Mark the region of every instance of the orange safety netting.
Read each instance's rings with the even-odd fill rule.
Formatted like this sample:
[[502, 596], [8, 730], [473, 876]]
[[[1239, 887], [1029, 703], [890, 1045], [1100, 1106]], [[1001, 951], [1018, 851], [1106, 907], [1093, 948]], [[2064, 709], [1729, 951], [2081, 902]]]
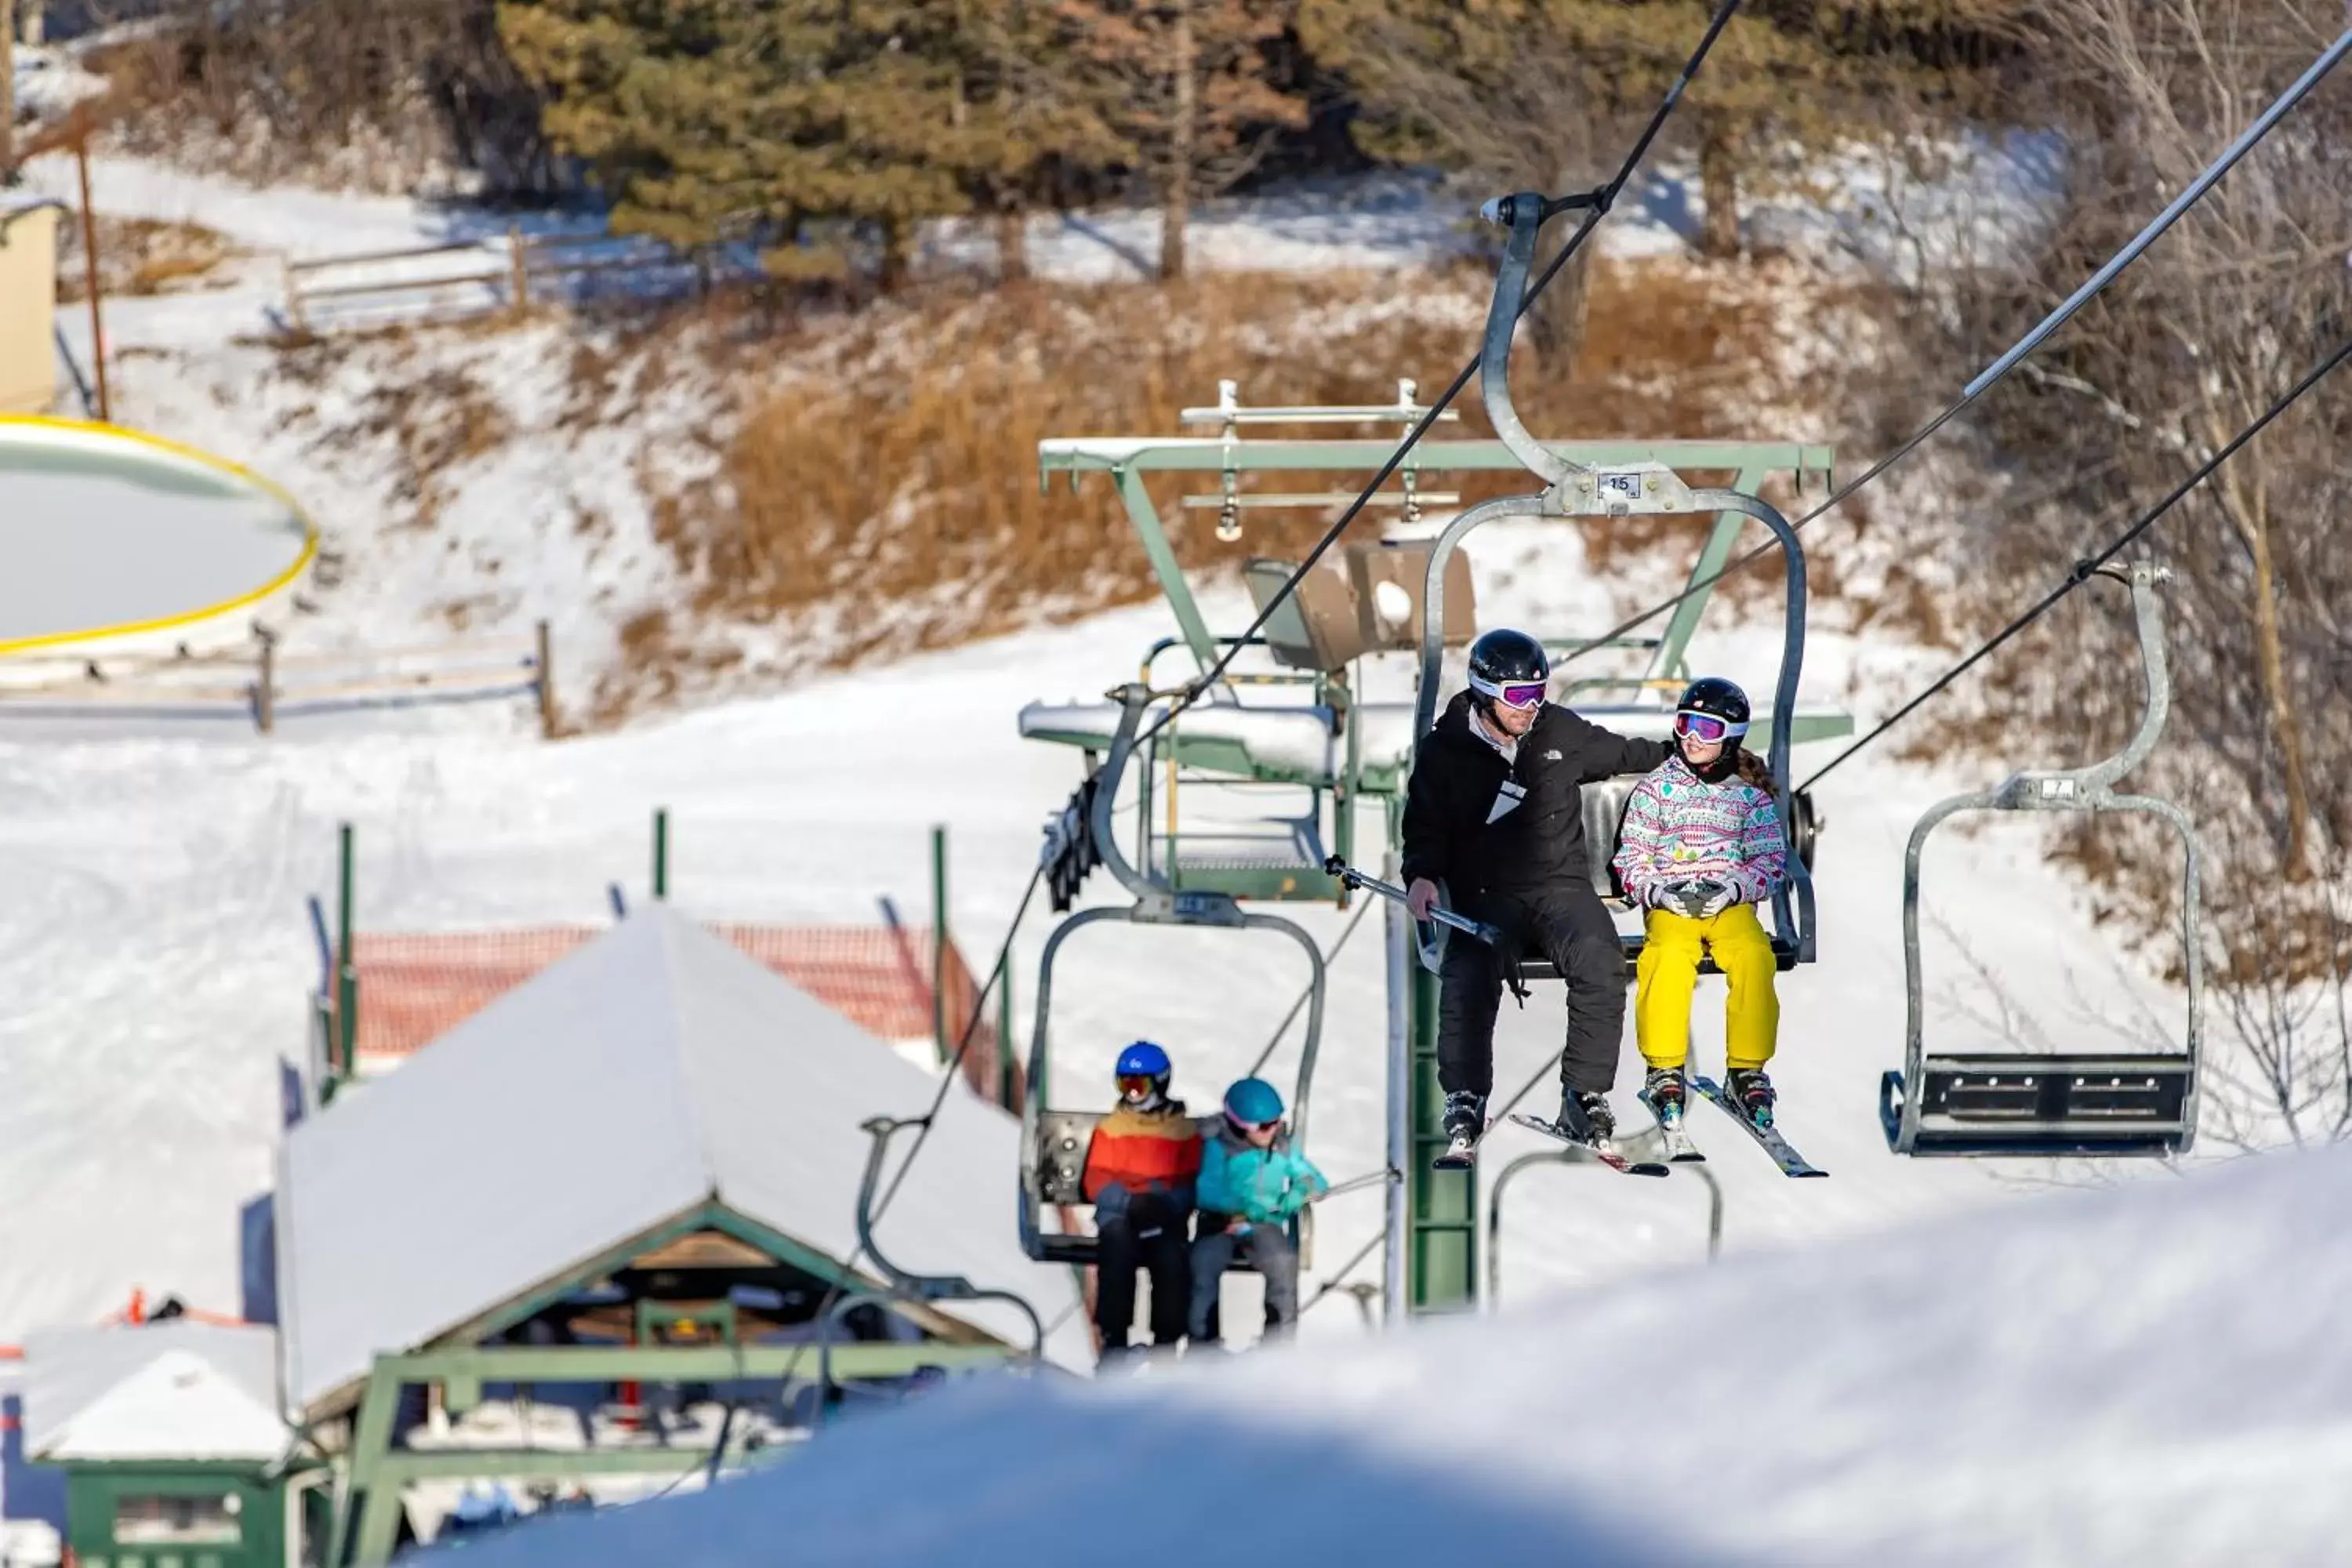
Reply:
[[[354, 934], [352, 958], [358, 982], [356, 1054], [362, 1066], [382, 1068], [436, 1038], [494, 1000], [599, 935], [600, 927], [545, 927], [467, 932]], [[789, 927], [714, 923], [711, 931], [874, 1036], [894, 1041], [932, 1037], [931, 934], [928, 928]], [[977, 986], [961, 953], [950, 941], [943, 956], [945, 1014], [950, 1048], [972, 1016]], [[997, 1100], [999, 1035], [992, 1017], [982, 1016], [965, 1058], [965, 1074], [975, 1091]]]

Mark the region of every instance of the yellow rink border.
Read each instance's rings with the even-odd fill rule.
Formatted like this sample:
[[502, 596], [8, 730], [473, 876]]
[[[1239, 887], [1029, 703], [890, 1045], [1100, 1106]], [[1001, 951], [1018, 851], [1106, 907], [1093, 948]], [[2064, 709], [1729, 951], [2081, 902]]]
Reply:
[[150, 433], [116, 425], [37, 415], [0, 415], [0, 431], [14, 428], [48, 429], [122, 441], [164, 452], [247, 483], [282, 504], [303, 529], [303, 545], [295, 562], [259, 588], [215, 605], [163, 617], [0, 641], [0, 658], [36, 648], [161, 631], [216, 618], [268, 598], [292, 584], [310, 564], [319, 548], [319, 529], [305, 510], [283, 486], [227, 458]]

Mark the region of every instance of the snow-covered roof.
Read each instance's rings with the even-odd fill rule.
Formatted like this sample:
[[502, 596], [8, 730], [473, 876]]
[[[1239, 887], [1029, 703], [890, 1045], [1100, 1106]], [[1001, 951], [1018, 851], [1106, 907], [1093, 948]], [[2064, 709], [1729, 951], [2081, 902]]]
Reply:
[[[293, 1129], [282, 1148], [278, 1196], [286, 1386], [293, 1408], [310, 1410], [366, 1373], [376, 1352], [421, 1347], [494, 1308], [561, 1280], [601, 1255], [712, 1199], [835, 1260], [856, 1251], [855, 1197], [870, 1142], [859, 1123], [877, 1113], [919, 1114], [930, 1102], [938, 1079], [693, 921], [656, 902], [485, 1008], [387, 1075]], [[877, 1237], [896, 1262], [925, 1273], [950, 1273], [1025, 1295], [1049, 1323], [1076, 1300], [1068, 1271], [1033, 1264], [1020, 1249], [1013, 1218], [1019, 1125], [1009, 1114], [961, 1089], [951, 1093]], [[944, 1303], [940, 1310], [1012, 1343], [1027, 1344], [1024, 1318], [1002, 1305]], [[1084, 1323], [1072, 1312], [1048, 1351], [1073, 1367], [1091, 1361]]]
[[277, 1332], [269, 1328], [170, 1321], [139, 1325], [47, 1331], [28, 1336], [26, 1345], [23, 1402], [26, 1452], [41, 1460], [155, 1458], [273, 1460], [285, 1453], [292, 1436], [277, 1411]]

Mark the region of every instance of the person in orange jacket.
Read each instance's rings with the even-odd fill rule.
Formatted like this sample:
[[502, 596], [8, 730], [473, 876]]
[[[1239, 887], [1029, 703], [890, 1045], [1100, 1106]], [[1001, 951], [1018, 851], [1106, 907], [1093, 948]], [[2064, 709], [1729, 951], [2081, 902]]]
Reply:
[[1173, 1349], [1185, 1334], [1190, 1288], [1188, 1230], [1202, 1154], [1200, 1132], [1181, 1101], [1167, 1093], [1173, 1070], [1165, 1050], [1150, 1041], [1136, 1041], [1122, 1051], [1116, 1067], [1120, 1102], [1095, 1129], [1080, 1175], [1084, 1195], [1097, 1206], [1097, 1276], [1095, 1316], [1107, 1363], [1124, 1358], [1134, 1322], [1137, 1270], [1148, 1269], [1151, 1279], [1150, 1325], [1155, 1346]]

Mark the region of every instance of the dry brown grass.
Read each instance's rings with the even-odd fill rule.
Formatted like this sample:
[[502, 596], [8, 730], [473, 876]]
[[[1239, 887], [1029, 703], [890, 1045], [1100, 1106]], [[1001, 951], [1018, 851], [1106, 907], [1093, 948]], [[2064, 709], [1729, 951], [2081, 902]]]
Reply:
[[[1152, 586], [1142, 555], [1107, 483], [1040, 494], [1034, 451], [1045, 436], [1181, 431], [1179, 410], [1213, 400], [1220, 378], [1238, 378], [1246, 402], [1387, 403], [1404, 374], [1433, 396], [1475, 341], [1488, 283], [1482, 268], [1443, 275], [1204, 276], [1175, 283], [944, 291], [874, 309], [843, 328], [773, 345], [777, 362], [819, 366], [754, 405], [726, 451], [719, 478], [658, 509], [658, 532], [700, 587], [697, 618], [785, 623], [802, 631], [809, 663], [929, 648], [1148, 597]], [[1755, 301], [1764, 284], [1694, 264], [1601, 264], [1585, 348], [1569, 374], [1550, 374], [1532, 350], [1515, 359], [1515, 391], [1531, 428], [1597, 438], [1753, 433], [1754, 408], [1784, 404], [1772, 350], [1788, 323]], [[1328, 514], [1252, 512], [1244, 542], [1216, 542], [1207, 514], [1181, 510], [1181, 483], [1153, 486], [1181, 559], [1199, 568], [1300, 550], [1328, 524]], [[1669, 521], [1588, 534], [1588, 547], [1603, 565], [1705, 526]], [[692, 661], [687, 631], [667, 622], [635, 628], [635, 652], [664, 667]], [[1500, 474], [1445, 480], [1471, 500], [1526, 486], [1524, 478]], [[1487, 434], [1475, 393], [1463, 400], [1463, 434]], [[660, 700], [673, 687], [667, 679], [608, 706]], [[583, 379], [604, 384], [606, 366], [588, 363]]]
[[363, 400], [360, 427], [369, 436], [390, 436], [401, 463], [393, 498], [411, 508], [406, 525], [429, 529], [447, 499], [450, 476], [463, 464], [501, 447], [512, 432], [511, 419], [470, 369], [443, 365], [414, 378], [385, 379], [370, 388]]
[[[107, 297], [142, 297], [185, 291], [201, 284], [239, 251], [223, 235], [196, 224], [100, 216], [96, 219], [100, 291]], [[87, 298], [87, 275], [80, 223], [70, 216], [59, 226], [58, 300], [78, 301]]]

